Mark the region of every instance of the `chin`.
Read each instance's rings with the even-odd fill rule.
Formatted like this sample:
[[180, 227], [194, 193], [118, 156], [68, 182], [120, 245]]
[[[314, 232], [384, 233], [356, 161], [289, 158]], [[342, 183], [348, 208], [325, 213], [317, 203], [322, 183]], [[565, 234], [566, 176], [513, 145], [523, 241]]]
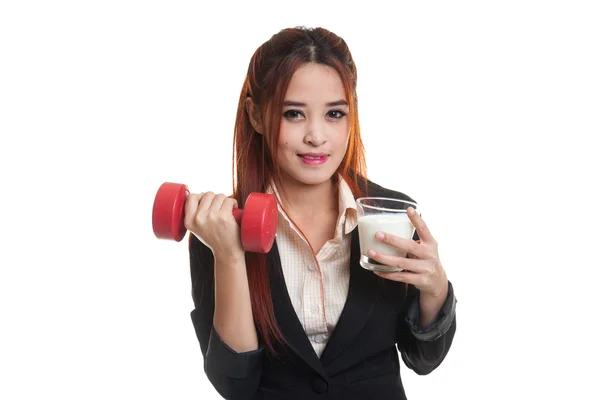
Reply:
[[319, 185], [328, 182], [336, 172], [336, 170], [331, 171], [327, 170], [328, 171], [323, 170], [321, 171], [293, 171], [296, 173], [289, 174], [290, 177], [300, 183], [309, 186]]

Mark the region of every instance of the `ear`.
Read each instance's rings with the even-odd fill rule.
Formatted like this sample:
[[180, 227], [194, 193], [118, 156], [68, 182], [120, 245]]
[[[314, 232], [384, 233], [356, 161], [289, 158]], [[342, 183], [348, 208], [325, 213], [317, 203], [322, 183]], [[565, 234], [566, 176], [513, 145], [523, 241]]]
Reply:
[[246, 100], [246, 112], [247, 112], [252, 126], [257, 133], [263, 134], [263, 126], [261, 120], [260, 112], [259, 108], [253, 101], [249, 96]]

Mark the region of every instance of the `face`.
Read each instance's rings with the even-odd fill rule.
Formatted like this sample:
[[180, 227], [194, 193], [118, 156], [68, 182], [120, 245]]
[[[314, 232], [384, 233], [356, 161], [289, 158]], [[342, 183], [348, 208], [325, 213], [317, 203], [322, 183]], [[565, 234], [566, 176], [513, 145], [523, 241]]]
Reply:
[[284, 99], [277, 159], [283, 174], [282, 179], [286, 182], [304, 185], [316, 185], [326, 182], [334, 175], [346, 152], [349, 136], [349, 108], [341, 78], [335, 70], [323, 65], [312, 63], [301, 67], [294, 73]]

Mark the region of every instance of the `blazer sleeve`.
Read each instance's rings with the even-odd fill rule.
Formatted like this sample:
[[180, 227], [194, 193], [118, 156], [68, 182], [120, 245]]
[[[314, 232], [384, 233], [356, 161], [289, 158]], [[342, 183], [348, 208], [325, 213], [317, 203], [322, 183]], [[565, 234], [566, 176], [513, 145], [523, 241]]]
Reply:
[[254, 397], [261, 377], [263, 355], [264, 351], [262, 346], [253, 351], [238, 353], [229, 347], [219, 336], [213, 325], [214, 307], [214, 258], [211, 250], [192, 234], [190, 234], [189, 245], [189, 256], [192, 285], [192, 296], [194, 303], [194, 308], [191, 314], [191, 318], [204, 360], [204, 370], [207, 377], [213, 386], [224, 399], [250, 399]]
[[439, 366], [449, 352], [456, 330], [456, 300], [452, 283], [448, 281], [448, 295], [436, 320], [423, 329], [419, 328], [420, 309], [419, 290], [412, 285], [408, 285], [408, 289], [404, 308], [399, 321], [397, 347], [401, 354], [404, 363], [419, 375], [429, 374]]

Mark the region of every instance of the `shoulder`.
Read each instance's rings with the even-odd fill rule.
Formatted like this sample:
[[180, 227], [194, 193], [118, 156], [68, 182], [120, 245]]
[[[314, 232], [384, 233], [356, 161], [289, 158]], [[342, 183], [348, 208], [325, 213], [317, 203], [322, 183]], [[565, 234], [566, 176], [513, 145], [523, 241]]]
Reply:
[[366, 191], [365, 189], [365, 185], [360, 179], [359, 182], [361, 187], [361, 191], [368, 197], [387, 197], [402, 200], [410, 201], [416, 203], [418, 202], [408, 195], [404, 193], [394, 189], [385, 187], [378, 184], [371, 180], [367, 179], [366, 186]]

